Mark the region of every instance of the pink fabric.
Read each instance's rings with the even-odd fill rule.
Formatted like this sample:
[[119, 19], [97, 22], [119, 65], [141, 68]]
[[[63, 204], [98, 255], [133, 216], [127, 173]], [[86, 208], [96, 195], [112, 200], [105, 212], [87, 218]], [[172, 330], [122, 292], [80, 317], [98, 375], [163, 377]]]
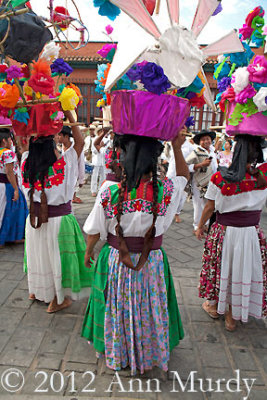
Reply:
[[211, 44], [207, 46], [203, 49], [203, 53], [204, 53], [206, 57], [225, 53], [239, 52], [243, 52], [244, 50], [243, 46], [236, 32], [235, 31], [231, 31], [231, 32], [222, 38]]
[[167, 0], [168, 9], [171, 20], [173, 23], [178, 24], [179, 22], [179, 0]]
[[144, 29], [154, 36], [156, 38], [160, 38], [161, 34], [149, 13], [146, 8], [142, 0], [133, 0], [129, 1], [121, 0], [109, 0], [117, 6], [127, 14], [135, 21]]
[[261, 112], [248, 117], [245, 115], [244, 119], [240, 122], [238, 126], [229, 125], [228, 120], [234, 110], [235, 106], [236, 106], [236, 102], [231, 102], [228, 106], [227, 116], [226, 133], [231, 136], [238, 134], [247, 134], [255, 136], [267, 136], [267, 116], [264, 116]]
[[149, 92], [139, 91], [114, 91], [112, 94], [111, 110], [113, 119], [113, 130], [118, 134], [129, 134], [152, 137], [163, 140], [168, 141], [173, 139], [184, 125], [187, 118], [190, 112], [190, 104], [188, 100], [170, 95], [157, 95]]
[[199, 36], [199, 35], [209, 20], [213, 13], [216, 9], [218, 5], [219, 4], [217, 0], [199, 0], [195, 16], [193, 22], [191, 30], [192, 30], [196, 37]]

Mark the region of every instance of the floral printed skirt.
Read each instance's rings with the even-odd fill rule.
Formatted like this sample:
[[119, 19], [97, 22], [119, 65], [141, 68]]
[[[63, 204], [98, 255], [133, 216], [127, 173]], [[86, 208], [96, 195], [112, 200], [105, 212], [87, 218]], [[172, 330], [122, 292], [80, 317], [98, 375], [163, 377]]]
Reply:
[[[156, 366], [167, 372], [170, 351], [184, 336], [176, 299], [175, 292], [166, 255], [163, 250], [155, 250], [150, 252], [148, 259], [142, 270], [138, 272], [128, 268], [119, 262], [119, 251], [106, 244], [100, 254], [96, 267], [94, 288], [89, 301], [84, 321], [82, 335], [92, 342], [96, 350], [105, 353], [107, 367], [116, 370], [130, 366], [132, 375], [136, 374], [138, 369], [141, 373]], [[138, 262], [140, 254], [130, 254], [134, 265]], [[107, 279], [105, 284], [105, 274], [103, 266], [104, 258], [107, 263], [106, 267]], [[98, 296], [102, 289], [103, 297]]]
[[[199, 291], [199, 297], [205, 298], [209, 300], [214, 300], [219, 303], [220, 293], [220, 289], [223, 245], [226, 231], [225, 227], [216, 222], [212, 226], [209, 234], [206, 239], [202, 259], [202, 268], [200, 276]], [[262, 317], [267, 317], [267, 250], [266, 239], [263, 232], [258, 225], [256, 227], [256, 231], [259, 241], [262, 262], [263, 274], [262, 272], [263, 288], [262, 313]], [[228, 289], [231, 284], [231, 279], [229, 275]], [[230, 300], [228, 295], [228, 302], [231, 304]], [[249, 315], [253, 315], [250, 312]]]

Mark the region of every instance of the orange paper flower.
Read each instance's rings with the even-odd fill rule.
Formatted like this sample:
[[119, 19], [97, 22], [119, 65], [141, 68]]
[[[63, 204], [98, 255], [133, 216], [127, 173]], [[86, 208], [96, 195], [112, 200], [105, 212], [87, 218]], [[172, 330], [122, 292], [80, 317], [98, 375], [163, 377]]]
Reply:
[[7, 108], [14, 108], [16, 105], [19, 99], [20, 95], [18, 87], [15, 85], [4, 84], [2, 87], [3, 90], [1, 94], [0, 95], [0, 105]]
[[51, 71], [50, 66], [44, 59], [39, 59], [36, 63], [34, 60], [33, 64], [33, 67], [32, 74], [41, 73], [45, 74], [46, 75], [51, 76]]

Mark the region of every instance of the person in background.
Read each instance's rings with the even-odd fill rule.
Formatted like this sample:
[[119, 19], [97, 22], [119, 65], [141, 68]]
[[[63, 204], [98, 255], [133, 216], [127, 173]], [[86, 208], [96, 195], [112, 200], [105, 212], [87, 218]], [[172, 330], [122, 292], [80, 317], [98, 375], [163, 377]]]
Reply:
[[[72, 200], [73, 203], [78, 203], [78, 204], [82, 203], [82, 200], [78, 197], [76, 195], [78, 189], [82, 187], [84, 183], [85, 179], [85, 165], [83, 152], [82, 152], [78, 160], [78, 178], [75, 187], [74, 196]], [[60, 133], [58, 135], [58, 140], [61, 145], [62, 143], [62, 155], [64, 155], [70, 148], [74, 146], [74, 144], [71, 127], [67, 126], [64, 126]]]
[[[76, 300], [89, 296], [92, 276], [84, 264], [84, 257], [86, 245], [78, 223], [72, 212], [71, 200], [73, 199], [75, 185], [78, 177], [78, 159], [82, 152], [84, 144], [83, 138], [78, 127], [73, 125], [72, 132], [74, 143], [65, 151], [64, 155], [59, 155], [55, 150], [55, 144], [52, 136], [39, 137], [35, 138], [31, 137], [28, 152], [26, 144], [23, 149], [22, 162], [23, 190], [30, 201], [30, 214], [26, 224], [25, 269], [28, 277], [29, 299], [42, 301], [49, 304], [46, 312], [51, 313], [56, 312], [71, 305], [71, 299]], [[65, 115], [71, 123], [76, 122], [70, 111], [64, 111]], [[64, 126], [64, 132], [68, 131]]]
[[19, 165], [16, 154], [11, 149], [13, 145], [10, 129], [4, 128], [0, 128], [0, 247], [4, 246], [6, 242], [12, 242], [19, 243], [24, 241], [25, 233], [25, 224], [28, 213], [28, 209], [24, 195], [21, 191], [18, 184], [18, 180], [20, 172]]
[[105, 175], [106, 170], [105, 165], [105, 157], [106, 147], [109, 142], [109, 140], [105, 137], [106, 133], [103, 129], [103, 125], [99, 125], [95, 132], [97, 136], [94, 140], [92, 144], [92, 164], [94, 168], [93, 170], [91, 182], [91, 193], [92, 197], [96, 197], [98, 190], [102, 184], [105, 179]]
[[[187, 139], [188, 134], [189, 136], [189, 131], [187, 126], [184, 126], [182, 130], [180, 131], [180, 135], [183, 142], [182, 145], [181, 149], [184, 157], [185, 160], [190, 153], [194, 150], [194, 146]], [[181, 222], [180, 215], [187, 197], [187, 193], [184, 191], [183, 195], [182, 195], [179, 203], [177, 209], [175, 216], [175, 220], [176, 224]], [[167, 178], [172, 178], [174, 177], [176, 172], [174, 154], [172, 150], [171, 154], [168, 171], [167, 174]]]
[[192, 196], [194, 212], [193, 223], [194, 230], [193, 233], [196, 234], [196, 230], [203, 210], [206, 202], [204, 196], [207, 190], [208, 185], [211, 177], [213, 173], [217, 171], [217, 160], [216, 155], [212, 149], [212, 141], [215, 139], [216, 135], [213, 131], [202, 130], [202, 131], [196, 134], [193, 139], [195, 144], [197, 145], [196, 147], [189, 155], [186, 159], [186, 161], [189, 166], [189, 171], [193, 173], [192, 184], [192, 188], [193, 196]]
[[227, 167], [227, 168], [231, 165], [233, 156], [233, 152], [231, 150], [232, 146], [232, 142], [233, 143], [231, 139], [226, 139], [224, 143], [224, 150], [220, 151], [218, 154], [217, 158], [219, 167]]
[[267, 316], [267, 249], [265, 236], [259, 225], [261, 212], [267, 198], [267, 163], [263, 163], [263, 158], [259, 137], [244, 134], [236, 136], [237, 141], [234, 152], [232, 164], [229, 168], [223, 168], [212, 176], [206, 195], [207, 202], [203, 211], [196, 234], [199, 239], [203, 238], [205, 223], [216, 210], [216, 220], [213, 224], [205, 242], [202, 260], [202, 268], [200, 276], [199, 296], [207, 299], [201, 306], [212, 318], [219, 318], [219, 314], [225, 314], [225, 328], [229, 331], [235, 331], [237, 319], [247, 323], [249, 315], [259, 319]]
[[156, 139], [131, 135], [122, 135], [120, 139], [120, 148], [122, 152], [123, 175], [120, 183], [101, 189], [101, 194], [85, 223], [84, 230], [88, 235], [85, 262], [90, 269], [94, 258], [94, 248], [100, 237], [107, 240], [99, 255], [94, 276], [95, 278], [92, 292], [85, 315], [82, 334], [94, 346], [96, 351], [105, 355], [107, 367], [117, 370], [130, 366], [132, 376], [139, 370], [141, 374], [155, 366], [167, 371], [170, 352], [184, 336], [171, 273], [166, 254], [161, 246], [162, 236], [171, 224], [180, 197], [188, 179], [189, 173], [181, 151], [181, 139], [179, 135], [172, 141], [177, 169], [175, 178], [161, 181], [157, 179], [157, 162], [164, 146]]

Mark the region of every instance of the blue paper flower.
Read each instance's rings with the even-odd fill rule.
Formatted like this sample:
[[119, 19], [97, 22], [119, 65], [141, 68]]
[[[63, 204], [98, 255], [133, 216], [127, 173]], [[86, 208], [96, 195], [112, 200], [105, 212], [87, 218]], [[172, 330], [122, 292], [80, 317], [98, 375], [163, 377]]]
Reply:
[[231, 64], [236, 64], [236, 67], [239, 67], [248, 66], [251, 59], [253, 58], [254, 54], [254, 53], [246, 42], [243, 41], [242, 43], [245, 51], [243, 52], [231, 53], [223, 55], [226, 57], [230, 57], [230, 60]]
[[27, 125], [28, 125], [28, 121], [30, 117], [27, 111], [27, 108], [25, 107], [21, 108], [19, 108], [15, 110], [13, 117], [13, 119], [26, 124]]
[[256, 46], [258, 48], [263, 46], [265, 37], [262, 34], [262, 33], [257, 30], [256, 29], [253, 33], [252, 37], [251, 38], [252, 41]]
[[113, 4], [108, 0], [94, 0], [93, 3], [96, 8], [99, 8], [98, 13], [102, 16], [106, 16], [113, 21], [116, 19], [116, 18], [120, 13], [121, 12], [119, 8]]
[[57, 58], [51, 65], [51, 70], [53, 74], [64, 74], [67, 76], [69, 76], [73, 71], [73, 70], [69, 65], [69, 64], [65, 62], [62, 58]]
[[217, 94], [215, 100], [215, 104], [221, 103], [220, 102], [222, 98], [222, 92], [221, 92]]
[[115, 90], [133, 90], [137, 88], [137, 86], [131, 81], [127, 75], [128, 74], [124, 74], [117, 82], [115, 86], [111, 89], [112, 91]]

